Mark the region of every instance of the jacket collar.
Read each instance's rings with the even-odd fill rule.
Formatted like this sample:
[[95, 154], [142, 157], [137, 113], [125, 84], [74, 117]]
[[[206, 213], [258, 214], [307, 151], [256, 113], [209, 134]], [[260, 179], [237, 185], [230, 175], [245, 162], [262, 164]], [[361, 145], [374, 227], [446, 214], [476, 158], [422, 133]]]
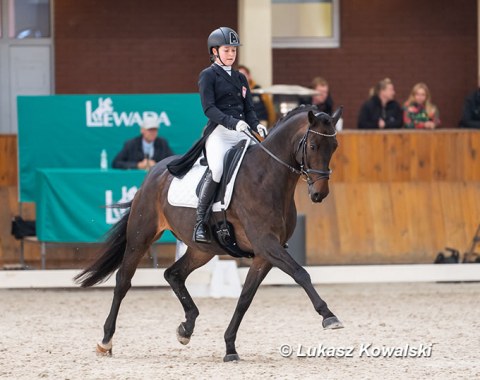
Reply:
[[216, 73], [233, 84], [234, 85], [240, 90], [242, 89], [242, 85], [237, 71], [232, 69], [231, 73], [231, 77], [225, 70], [215, 63], [214, 62], [211, 66]]

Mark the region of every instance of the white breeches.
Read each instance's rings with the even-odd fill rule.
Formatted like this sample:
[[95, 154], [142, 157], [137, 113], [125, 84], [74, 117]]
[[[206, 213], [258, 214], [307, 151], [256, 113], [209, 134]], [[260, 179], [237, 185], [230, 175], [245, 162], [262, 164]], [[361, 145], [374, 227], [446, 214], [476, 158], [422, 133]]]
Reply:
[[207, 159], [209, 167], [212, 172], [213, 181], [220, 182], [223, 172], [223, 160], [225, 155], [228, 150], [242, 140], [248, 140], [247, 144], [251, 143], [251, 140], [242, 132], [238, 132], [235, 130], [230, 130], [221, 125], [218, 125], [206, 140], [206, 144], [205, 146]]

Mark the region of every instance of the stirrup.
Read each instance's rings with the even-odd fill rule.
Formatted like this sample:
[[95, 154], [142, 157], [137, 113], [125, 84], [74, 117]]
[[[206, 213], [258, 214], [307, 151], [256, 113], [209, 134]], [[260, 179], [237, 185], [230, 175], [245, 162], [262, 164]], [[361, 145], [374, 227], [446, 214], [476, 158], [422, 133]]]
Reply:
[[200, 221], [195, 225], [193, 235], [193, 240], [198, 243], [204, 243], [208, 244], [211, 243], [210, 229], [206, 223], [202, 221]]

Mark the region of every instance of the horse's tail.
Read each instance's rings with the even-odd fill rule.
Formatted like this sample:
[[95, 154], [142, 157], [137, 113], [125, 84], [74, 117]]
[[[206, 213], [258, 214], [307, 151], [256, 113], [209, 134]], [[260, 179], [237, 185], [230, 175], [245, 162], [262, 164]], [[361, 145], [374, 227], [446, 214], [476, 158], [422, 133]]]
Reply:
[[[112, 227], [108, 233], [102, 249], [100, 252], [100, 257], [93, 263], [79, 274], [74, 277], [75, 282], [79, 284], [82, 287], [89, 287], [107, 280], [116, 269], [120, 266], [124, 256], [127, 240], [126, 236], [127, 224], [130, 213], [130, 209], [125, 212], [125, 213], [121, 219]], [[114, 207], [123, 208], [131, 207], [131, 202], [118, 204]]]

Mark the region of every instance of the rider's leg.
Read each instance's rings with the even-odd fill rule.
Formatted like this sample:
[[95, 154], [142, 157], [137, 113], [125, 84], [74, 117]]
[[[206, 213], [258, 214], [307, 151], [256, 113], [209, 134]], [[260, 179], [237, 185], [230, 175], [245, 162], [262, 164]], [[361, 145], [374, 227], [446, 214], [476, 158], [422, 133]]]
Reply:
[[210, 243], [211, 241], [210, 232], [206, 222], [208, 218], [206, 218], [207, 211], [218, 186], [218, 183], [213, 180], [211, 169], [210, 171], [209, 168], [204, 182], [201, 188], [199, 196], [197, 209], [196, 224], [194, 229], [194, 233], [193, 237], [194, 241], [202, 243]]
[[205, 147], [207, 159], [210, 171], [207, 175], [204, 183], [200, 191], [197, 212], [196, 224], [194, 230], [193, 238], [196, 242], [209, 243], [211, 242], [210, 232], [207, 224], [208, 218], [207, 211], [223, 174], [223, 158], [228, 150], [244, 137], [244, 135], [234, 130], [229, 130], [219, 124], [208, 138]]

